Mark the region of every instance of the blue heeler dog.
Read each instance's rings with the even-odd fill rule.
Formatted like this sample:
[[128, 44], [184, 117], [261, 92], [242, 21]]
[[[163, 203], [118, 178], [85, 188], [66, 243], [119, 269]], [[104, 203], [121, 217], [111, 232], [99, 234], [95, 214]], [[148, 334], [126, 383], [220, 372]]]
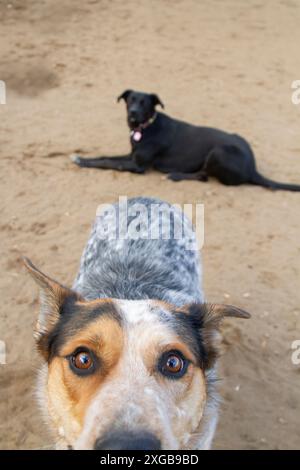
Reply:
[[36, 342], [44, 360], [38, 387], [39, 397], [51, 428], [58, 448], [121, 450], [196, 449], [210, 449], [217, 422], [218, 407], [215, 386], [219, 339], [219, 326], [224, 317], [248, 318], [249, 314], [233, 306], [206, 304], [204, 300], [201, 285], [201, 269], [195, 233], [191, 223], [180, 210], [162, 201], [148, 198], [136, 198], [128, 201], [126, 207], [121, 203], [108, 207], [97, 216], [90, 238], [82, 256], [80, 268], [72, 289], [65, 287], [42, 273], [27, 258], [24, 263], [40, 288], [41, 296], [40, 314], [36, 329]]

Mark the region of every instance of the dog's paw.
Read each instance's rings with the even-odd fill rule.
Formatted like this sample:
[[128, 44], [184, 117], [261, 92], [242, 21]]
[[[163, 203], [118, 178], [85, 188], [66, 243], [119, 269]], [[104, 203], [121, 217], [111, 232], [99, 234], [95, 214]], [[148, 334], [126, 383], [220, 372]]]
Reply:
[[177, 182], [182, 180], [182, 178], [181, 174], [177, 173], [171, 173], [167, 175], [167, 179], [169, 179], [169, 180]]
[[201, 173], [203, 172], [199, 173], [198, 180], [202, 182], [208, 182], [209, 179], [207, 174], [205, 172]]
[[77, 154], [73, 154], [69, 156], [71, 161], [79, 166], [83, 166], [83, 162], [84, 160]]

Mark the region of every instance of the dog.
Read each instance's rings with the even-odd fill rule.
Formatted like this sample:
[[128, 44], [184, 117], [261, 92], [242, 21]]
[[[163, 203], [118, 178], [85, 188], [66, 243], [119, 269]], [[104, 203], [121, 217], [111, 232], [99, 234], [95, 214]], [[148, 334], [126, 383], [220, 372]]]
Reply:
[[[103, 211], [97, 215], [89, 240], [82, 255], [79, 271], [72, 288], [66, 287], [44, 274], [25, 257], [25, 265], [40, 290], [40, 311], [35, 334], [38, 349], [44, 360], [38, 383], [38, 395], [58, 449], [137, 450], [181, 449], [210, 449], [218, 416], [218, 403], [216, 362], [219, 354], [220, 336], [219, 331], [222, 320], [226, 317], [249, 318], [250, 314], [239, 308], [228, 305], [214, 305], [205, 303], [201, 286], [202, 270], [196, 244], [196, 236], [190, 220], [179, 209], [160, 200], [148, 198], [134, 198], [127, 201], [127, 217], [123, 216], [123, 202], [111, 206], [112, 212]], [[127, 237], [115, 236], [117, 228], [124, 227]], [[182, 237], [176, 237], [174, 227], [180, 221]], [[139, 237], [132, 236], [132, 226], [139, 230]], [[161, 229], [169, 225], [169, 239]], [[141, 220], [136, 217], [137, 210], [144, 214]], [[153, 207], [157, 208], [156, 217], [151, 213]], [[148, 236], [157, 230], [155, 238]]]
[[131, 152], [129, 155], [112, 157], [83, 158], [79, 155], [72, 155], [71, 160], [79, 166], [84, 167], [127, 171], [140, 174], [145, 173], [147, 169], [152, 168], [167, 174], [169, 179], [173, 181], [190, 180], [207, 181], [210, 176], [215, 178], [225, 185], [234, 185], [249, 184], [262, 186], [274, 190], [278, 189], [294, 191], [300, 191], [300, 185], [275, 182], [263, 176], [257, 171], [254, 154], [250, 146], [246, 140], [237, 134], [230, 134], [214, 128], [195, 126], [172, 118], [156, 110], [157, 104], [164, 108], [163, 103], [157, 95], [138, 92], [131, 90], [126, 90], [118, 97], [118, 101], [125, 100], [127, 107], [127, 120], [130, 131]]

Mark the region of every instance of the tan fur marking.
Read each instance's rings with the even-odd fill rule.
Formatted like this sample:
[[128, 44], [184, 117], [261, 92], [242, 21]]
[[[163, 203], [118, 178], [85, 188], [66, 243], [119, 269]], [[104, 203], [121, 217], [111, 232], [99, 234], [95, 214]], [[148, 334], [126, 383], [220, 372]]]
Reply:
[[[59, 410], [63, 416], [61, 416], [63, 422], [67, 424], [71, 417], [81, 428], [83, 424], [85, 413], [92, 398], [102, 385], [110, 376], [119, 360], [123, 346], [123, 333], [121, 327], [115, 320], [104, 316], [92, 322], [64, 345], [60, 352], [60, 356], [54, 358], [49, 366], [48, 379], [48, 392], [51, 403], [55, 402], [55, 396], [60, 397], [60, 402]], [[80, 346], [85, 347], [93, 351], [99, 360], [99, 368], [94, 374], [84, 377], [77, 376], [70, 368], [68, 360], [65, 356], [70, 355]]]

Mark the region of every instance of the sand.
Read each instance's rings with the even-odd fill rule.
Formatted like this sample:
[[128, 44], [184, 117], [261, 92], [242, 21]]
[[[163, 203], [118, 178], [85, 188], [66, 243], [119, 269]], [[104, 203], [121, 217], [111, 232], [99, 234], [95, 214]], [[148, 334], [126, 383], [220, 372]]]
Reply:
[[119, 195], [133, 196], [146, 195], [159, 197], [175, 203], [205, 203], [205, 243], [202, 251], [205, 293], [208, 301], [234, 303], [252, 312], [250, 321], [231, 320], [224, 323], [224, 353], [220, 365], [222, 403], [219, 426], [214, 443], [216, 449], [297, 448], [300, 444], [300, 366], [291, 364], [292, 342], [300, 338], [299, 245], [299, 194], [247, 186], [235, 188], [225, 187], [215, 181], [173, 183], [154, 171], [141, 176], [110, 171], [79, 169], [70, 162], [68, 155], [77, 150], [86, 155], [126, 153], [129, 147], [124, 104], [116, 105], [116, 96], [127, 88], [159, 93], [169, 115], [197, 124], [209, 125], [240, 133], [250, 141], [255, 151], [259, 169], [267, 176], [283, 181], [300, 183], [300, 141], [299, 130], [300, 108], [291, 102], [291, 82], [299, 78], [300, 2], [296, 0], [204, 1], [190, 0], [66, 1], [0, 0], [0, 78], [7, 84], [7, 105], [0, 105], [1, 289], [0, 340], [7, 342], [7, 365], [0, 365], [0, 449], [29, 449], [52, 445], [36, 405], [34, 395], [35, 376], [39, 361], [34, 349], [32, 332], [38, 309], [38, 292], [22, 266], [21, 255], [27, 255], [41, 268], [63, 283], [71, 284], [98, 205], [118, 200]]

